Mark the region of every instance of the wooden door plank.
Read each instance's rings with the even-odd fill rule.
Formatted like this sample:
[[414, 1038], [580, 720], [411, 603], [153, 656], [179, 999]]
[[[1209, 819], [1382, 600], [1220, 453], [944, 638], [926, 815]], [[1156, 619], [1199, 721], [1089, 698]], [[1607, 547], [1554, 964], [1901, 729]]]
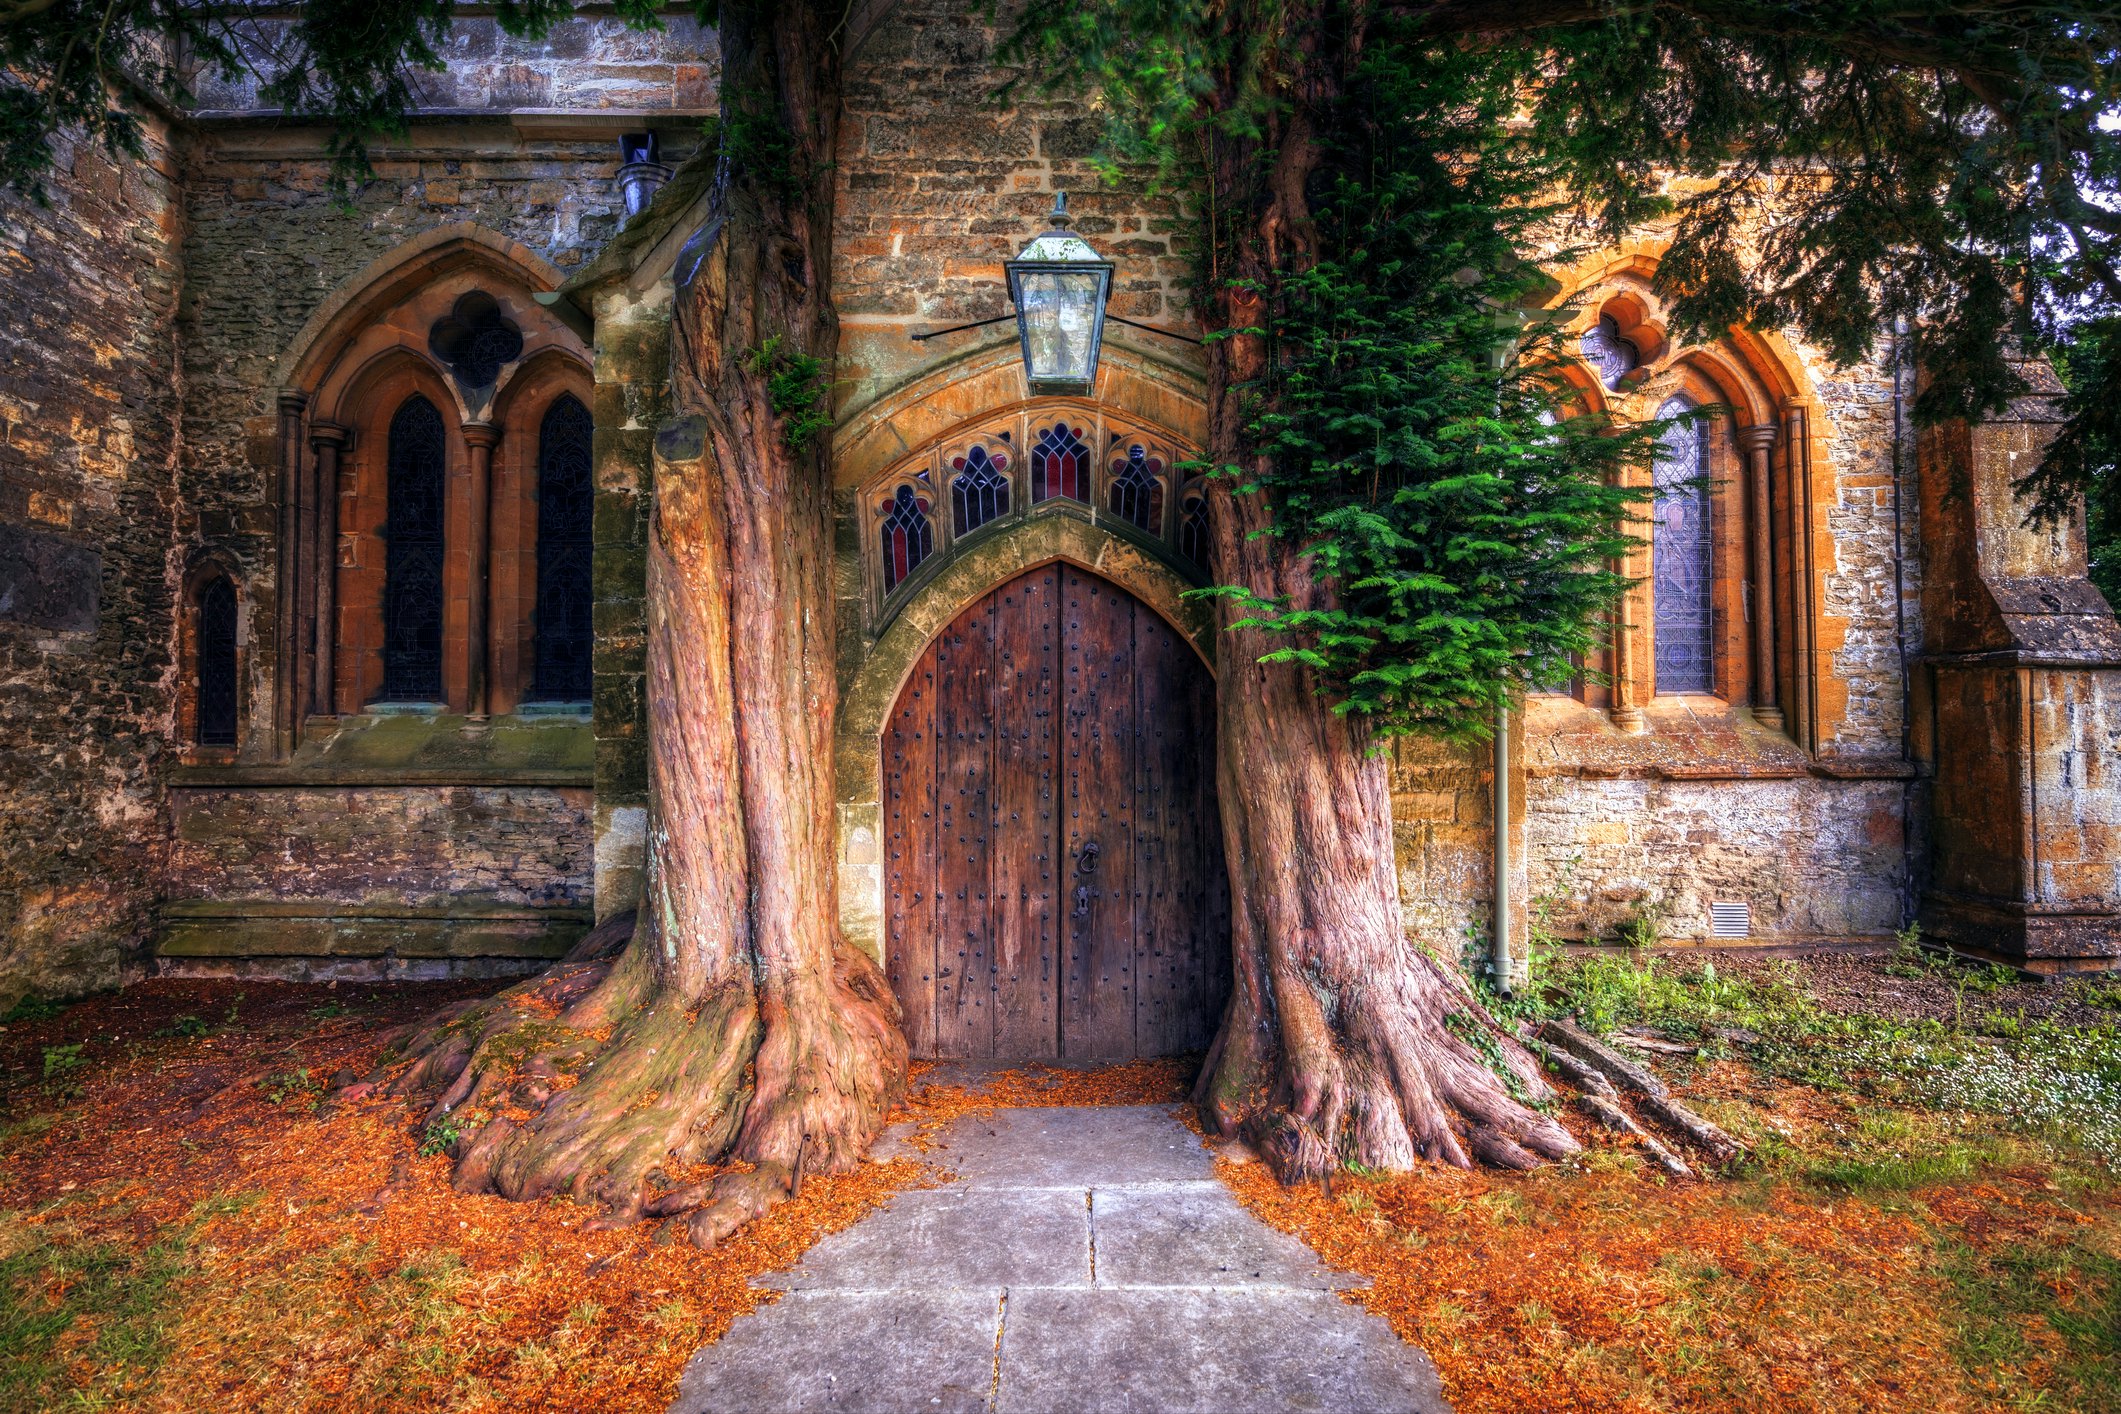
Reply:
[[1195, 1049], [1196, 1014], [1201, 1004], [1200, 865], [1196, 843], [1201, 824], [1196, 818], [1198, 741], [1191, 736], [1191, 671], [1199, 667], [1190, 650], [1157, 615], [1138, 606], [1134, 633], [1135, 851], [1132, 890], [1136, 979], [1135, 1034], [1137, 1054], [1164, 1055]]
[[1049, 565], [1015, 580], [999, 591], [994, 626], [995, 729], [993, 855], [994, 933], [992, 951], [995, 1053], [1002, 1058], [1052, 1058], [1059, 1055], [1059, 962], [1056, 932], [1056, 855], [1060, 845], [1057, 791], [1057, 695], [1060, 570]]
[[1196, 746], [1190, 757], [1190, 791], [1185, 808], [1194, 825], [1190, 840], [1190, 922], [1195, 934], [1191, 952], [1196, 970], [1186, 1004], [1189, 1023], [1182, 1051], [1205, 1050], [1212, 1044], [1228, 1001], [1232, 975], [1231, 906], [1217, 791], [1217, 716], [1214, 677], [1189, 653], [1187, 659], [1193, 670], [1185, 689], [1184, 733]]
[[1062, 1054], [1077, 1058], [1125, 1057], [1134, 1055], [1134, 949], [1132, 903], [1134, 809], [1133, 656], [1134, 599], [1108, 582], [1068, 567], [1061, 572], [1064, 717], [1061, 893], [1067, 915], [1062, 1011]]
[[936, 932], [936, 1055], [948, 1057], [990, 1058], [994, 1055], [991, 869], [993, 716], [993, 620], [997, 596], [989, 595], [960, 616], [944, 632], [936, 646], [935, 737], [937, 745], [936, 818], [939, 917]]
[[934, 784], [936, 753], [933, 726], [934, 673], [932, 656], [924, 655], [901, 693], [884, 736], [882, 751], [886, 971], [903, 1011], [903, 1027], [913, 1054], [924, 1057], [936, 1054], [934, 1008], [936, 862]]

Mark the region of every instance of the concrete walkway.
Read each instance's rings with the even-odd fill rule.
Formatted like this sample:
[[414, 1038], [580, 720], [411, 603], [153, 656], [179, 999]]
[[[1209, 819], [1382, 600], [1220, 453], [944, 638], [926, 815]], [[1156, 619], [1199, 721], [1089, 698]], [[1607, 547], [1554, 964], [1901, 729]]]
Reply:
[[1367, 1414], [1446, 1410], [1432, 1365], [1385, 1324], [1334, 1294], [1353, 1280], [1323, 1268], [1308, 1247], [1249, 1216], [1217, 1179], [1201, 1142], [1164, 1107], [1008, 1109], [953, 1125], [932, 1157], [957, 1171], [957, 1181], [936, 1190], [899, 1193], [886, 1208], [814, 1247], [796, 1269], [768, 1280], [788, 1294], [737, 1323], [688, 1364], [672, 1414], [776, 1414], [807, 1409], [865, 1414], [1249, 1414], [1308, 1409]]

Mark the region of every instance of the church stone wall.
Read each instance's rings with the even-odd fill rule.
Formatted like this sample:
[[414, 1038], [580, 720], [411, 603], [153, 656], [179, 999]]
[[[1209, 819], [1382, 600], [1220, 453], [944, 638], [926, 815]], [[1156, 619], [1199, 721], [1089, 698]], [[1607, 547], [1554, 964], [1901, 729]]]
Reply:
[[[208, 89], [189, 182], [184, 332], [189, 438], [183, 473], [191, 507], [176, 535], [241, 567], [266, 607], [276, 600], [281, 367], [306, 323], [350, 280], [432, 231], [468, 223], [512, 240], [567, 274], [586, 266], [619, 230], [624, 216], [615, 184], [621, 133], [649, 129], [661, 135], [663, 161], [677, 164], [699, 145], [720, 63], [713, 36], [682, 16], [659, 34], [629, 32], [607, 12], [590, 12], [535, 43], [501, 36], [490, 19], [466, 18], [451, 34], [448, 75], [422, 75], [427, 105], [406, 140], [373, 148], [374, 177], [345, 201], [333, 187], [319, 129], [242, 115], [259, 106], [255, 92]], [[162, 951], [165, 964], [199, 971], [216, 959], [366, 958], [391, 976], [470, 957], [534, 966], [588, 924], [596, 885], [592, 784], [618, 784], [580, 719], [497, 718], [485, 729], [451, 717], [428, 725], [431, 742], [397, 765], [389, 741], [413, 723], [354, 717], [311, 731], [292, 761], [273, 762], [274, 630], [262, 616], [250, 638], [246, 741], [235, 766], [204, 765], [175, 772]], [[605, 693], [612, 624], [599, 603], [599, 693]], [[600, 483], [614, 411], [597, 392]], [[599, 575], [609, 569], [601, 542], [621, 532], [598, 495]], [[333, 764], [348, 754], [377, 755], [349, 772]], [[528, 757], [510, 742], [538, 738]], [[421, 752], [448, 757], [439, 770]]]
[[0, 273], [8, 303], [0, 328], [0, 1010], [26, 991], [69, 993], [114, 983], [140, 956], [150, 930], [162, 832], [156, 776], [169, 727], [171, 595], [180, 570], [168, 533], [180, 496], [170, 466], [176, 447], [173, 324], [180, 272], [181, 209], [166, 134], [150, 123], [148, 158], [112, 161], [94, 144], [61, 139], [45, 205], [0, 191]]
[[[616, 129], [529, 133], [490, 125], [422, 125], [405, 148], [376, 154], [377, 177], [346, 206], [336, 200], [314, 135], [241, 130], [219, 134], [200, 156], [190, 185], [184, 323], [188, 434], [184, 473], [195, 511], [178, 533], [226, 552], [270, 592], [276, 555], [277, 367], [308, 319], [345, 282], [421, 233], [467, 220], [510, 237], [565, 271], [587, 260], [616, 230], [620, 213], [611, 178], [618, 164]], [[253, 654], [250, 721], [270, 722], [271, 657]]]
[[[998, 16], [958, 0], [907, 0], [891, 9], [852, 57], [847, 68], [835, 211], [834, 291], [842, 322], [840, 407], [851, 413], [943, 362], [1018, 338], [1012, 322], [916, 343], [908, 335], [1009, 313], [1002, 265], [1043, 229], [1056, 191], [1066, 191], [1076, 228], [1117, 265], [1111, 313], [1164, 328], [1190, 329], [1185, 283], [1188, 267], [1171, 207], [1146, 195], [1138, 178], [1108, 186], [1091, 165], [1102, 122], [1085, 104], [1039, 95], [1034, 78], [1000, 63], [996, 54], [1013, 21], [1013, 4]], [[1108, 324], [1107, 340], [1135, 344], [1155, 357], [1185, 357], [1188, 345]], [[1012, 78], [1025, 81], [1008, 107], [995, 102], [996, 89]], [[963, 417], [988, 410], [966, 406]]]
[[[668, 11], [659, 30], [632, 29], [606, 4], [578, 4], [575, 17], [559, 22], [542, 38], [511, 37], [493, 17], [467, 13], [456, 20], [438, 52], [446, 67], [440, 71], [413, 69], [408, 76], [418, 108], [432, 112], [690, 112], [713, 111], [720, 55], [712, 28], [703, 26], [689, 6]], [[260, 91], [260, 81], [248, 73], [232, 78], [207, 69], [191, 79], [198, 110], [211, 113], [272, 112]], [[250, 19], [245, 37], [254, 54], [269, 55], [283, 45], [292, 20]]]
[[1710, 938], [1709, 903], [1732, 902], [1750, 905], [1753, 940], [1774, 942], [1891, 934], [1903, 922], [1906, 886], [1903, 784], [1897, 781], [1842, 781], [1803, 777], [1767, 781], [1549, 778], [1528, 781], [1528, 842], [1533, 911], [1552, 934], [1566, 940], [1613, 940], [1633, 917], [1646, 913], [1667, 940], [1696, 941]]
[[[1568, 939], [1611, 938], [1638, 909], [1654, 912], [1665, 938], [1709, 939], [1709, 902], [1747, 903], [1754, 942], [1892, 934], [1911, 916], [1912, 783], [1918, 773], [1905, 748], [1905, 655], [1920, 653], [1920, 565], [1908, 440], [1897, 442], [1891, 348], [1884, 340], [1874, 361], [1838, 370], [1799, 346], [1793, 353], [1812, 388], [1807, 410], [1812, 465], [1818, 707], [1822, 732], [1815, 761], [1783, 737], [1754, 727], [1743, 708], [1720, 720], [1653, 700], [1642, 737], [1597, 741], [1540, 733], [1541, 705], [1532, 704], [1534, 737], [1527, 783], [1529, 889], [1549, 931]], [[1425, 855], [1415, 872], [1437, 873], [1437, 858]]]

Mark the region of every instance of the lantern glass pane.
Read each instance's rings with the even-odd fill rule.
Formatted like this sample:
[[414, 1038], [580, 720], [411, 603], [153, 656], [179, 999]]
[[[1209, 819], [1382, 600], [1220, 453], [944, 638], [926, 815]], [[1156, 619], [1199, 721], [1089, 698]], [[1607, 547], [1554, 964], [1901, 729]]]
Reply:
[[1102, 272], [1026, 271], [1020, 277], [1019, 300], [1029, 377], [1034, 381], [1090, 381]]

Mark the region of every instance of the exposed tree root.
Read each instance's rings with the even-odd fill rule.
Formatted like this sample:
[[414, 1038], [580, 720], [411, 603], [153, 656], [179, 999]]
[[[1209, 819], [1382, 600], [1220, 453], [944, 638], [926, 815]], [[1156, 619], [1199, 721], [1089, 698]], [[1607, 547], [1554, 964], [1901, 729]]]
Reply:
[[[731, 983], [694, 1002], [657, 983], [643, 949], [633, 948], [614, 963], [564, 963], [493, 997], [448, 1008], [399, 1041], [376, 1076], [339, 1092], [342, 1099], [370, 1092], [431, 1100], [425, 1119], [428, 1134], [448, 1137], [456, 1188], [528, 1201], [560, 1194], [603, 1207], [598, 1225], [683, 1216], [693, 1241], [709, 1246], [798, 1189], [803, 1174], [851, 1169], [898, 1093], [905, 1064], [883, 977], [866, 957], [849, 949], [833, 983], [843, 995], [812, 1004], [834, 1016], [829, 1060], [812, 1035], [817, 1018], [797, 1012], [791, 1036], [771, 1037], [752, 986]], [[709, 1179], [680, 1182], [671, 1177], [705, 1164], [735, 1165]]]
[[1241, 976], [1223, 1032], [1203, 1071], [1195, 1096], [1205, 1122], [1225, 1136], [1243, 1134], [1284, 1182], [1317, 1180], [1349, 1165], [1375, 1171], [1404, 1171], [1419, 1158], [1467, 1168], [1475, 1162], [1517, 1170], [1568, 1156], [1581, 1147], [1562, 1124], [1534, 1107], [1554, 1095], [1532, 1060], [1440, 966], [1423, 953], [1406, 957], [1402, 975], [1351, 988], [1337, 999], [1335, 1023], [1328, 1027], [1310, 979], [1289, 978], [1298, 994], [1270, 1013]]

